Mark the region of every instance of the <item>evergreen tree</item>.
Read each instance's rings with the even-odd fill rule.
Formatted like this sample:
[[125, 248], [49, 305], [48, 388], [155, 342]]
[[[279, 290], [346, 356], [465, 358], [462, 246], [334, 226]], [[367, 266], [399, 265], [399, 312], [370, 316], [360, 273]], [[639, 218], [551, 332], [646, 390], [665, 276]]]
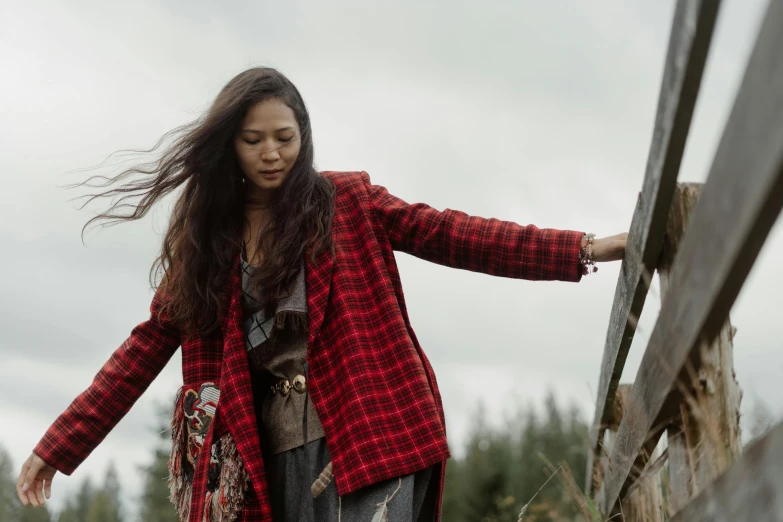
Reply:
[[473, 435], [466, 452], [464, 469], [468, 474], [464, 483], [463, 498], [463, 507], [466, 520], [496, 521], [505, 520], [509, 510], [508, 499], [514, 497], [510, 485], [511, 462], [513, 461], [513, 450], [508, 433], [496, 433], [482, 425]]
[[[104, 490], [112, 504], [116, 506], [119, 513], [121, 504], [121, 491], [118, 473], [115, 465], [112, 460], [107, 467], [104, 484]], [[119, 515], [116, 519], [120, 519]]]
[[88, 512], [95, 492], [90, 478], [86, 477], [83, 481], [75, 500], [75, 510], [78, 517], [77, 520], [80, 522], [86, 522]]
[[453, 457], [447, 462], [444, 489], [444, 495], [442, 503], [442, 520], [453, 522], [463, 522], [464, 518], [463, 499], [463, 488], [462, 479], [463, 475], [462, 466], [462, 461]]
[[109, 493], [105, 490], [98, 490], [92, 497], [84, 522], [116, 522], [120, 521], [117, 507], [114, 503]]
[[515, 419], [498, 429], [487, 426], [485, 409], [481, 404], [474, 415], [473, 430], [467, 442], [463, 459], [452, 458], [448, 464], [443, 504], [443, 519], [452, 522], [517, 522], [522, 506], [528, 504], [523, 520], [527, 522], [552, 522], [572, 519], [576, 506], [569, 493], [564, 491], [561, 482], [555, 478], [547, 483], [551, 471], [545, 471], [547, 466], [541, 455], [553, 463], [556, 469], [562, 462], [567, 465], [561, 473], [571, 472], [578, 486], [584, 483], [588, 434], [588, 427], [575, 407], [565, 410], [559, 407], [551, 392], [543, 403], [543, 415], [538, 415], [533, 408], [520, 408]]
[[76, 506], [76, 502], [72, 500], [67, 500], [65, 506], [59, 514], [57, 518], [57, 522], [83, 522], [84, 519], [81, 519], [78, 512], [78, 508]]
[[121, 503], [121, 488], [116, 468], [113, 462], [109, 462], [103, 482], [103, 487], [99, 488], [94, 487], [88, 476], [82, 482], [78, 492], [73, 498], [67, 500], [66, 505], [57, 517], [57, 522], [123, 522]]
[[120, 487], [118, 475], [114, 463], [110, 462], [107, 469], [102, 488], [94, 493], [89, 502], [85, 522], [122, 522], [120, 496]]
[[90, 478], [86, 477], [82, 482], [78, 492], [75, 497], [68, 499], [64, 508], [59, 514], [56, 522], [86, 522], [89, 509], [95, 494]]
[[155, 431], [158, 435], [158, 442], [153, 452], [151, 464], [139, 468], [143, 478], [143, 487], [140, 502], [140, 518], [146, 522], [178, 522], [178, 517], [175, 508], [169, 499], [168, 476], [168, 461], [171, 447], [169, 421], [171, 414], [170, 408], [158, 406], [158, 419]]
[[29, 506], [21, 508], [14, 522], [51, 522], [51, 516], [46, 506], [35, 507]]
[[13, 463], [10, 456], [4, 447], [0, 446], [0, 522], [13, 522], [19, 502], [16, 493], [16, 483], [13, 476], [14, 470]]
[[15, 469], [11, 458], [7, 451], [0, 445], [0, 522], [50, 522], [51, 516], [46, 505], [36, 507], [30, 506], [24, 507], [18, 499], [16, 492], [16, 478], [15, 474], [18, 470]]

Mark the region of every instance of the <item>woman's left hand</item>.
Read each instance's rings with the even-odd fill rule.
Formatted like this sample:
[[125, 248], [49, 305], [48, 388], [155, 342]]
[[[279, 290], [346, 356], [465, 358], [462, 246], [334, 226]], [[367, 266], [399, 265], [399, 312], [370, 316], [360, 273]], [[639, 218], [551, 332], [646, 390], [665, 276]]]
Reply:
[[595, 262], [602, 262], [622, 260], [625, 252], [628, 233], [627, 232], [607, 237], [593, 240], [593, 258]]

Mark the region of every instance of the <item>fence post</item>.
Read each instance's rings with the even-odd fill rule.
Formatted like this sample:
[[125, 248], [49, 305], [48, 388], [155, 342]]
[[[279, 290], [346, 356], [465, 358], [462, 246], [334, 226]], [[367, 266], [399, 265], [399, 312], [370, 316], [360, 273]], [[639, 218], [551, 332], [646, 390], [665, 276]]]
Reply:
[[[659, 471], [660, 467], [657, 452], [653, 446], [649, 450], [649, 465], [643, 470], [634, 470], [633, 474], [638, 476], [636, 481], [629, 490], [626, 498], [621, 502], [622, 508], [623, 522], [664, 522], [665, 510], [662, 485]], [[635, 406], [629, 403], [632, 385], [626, 384], [618, 387], [618, 396], [620, 408], [615, 410], [617, 424], [613, 427], [616, 430], [627, 408]]]
[[[624, 522], [664, 522], [664, 506], [660, 476], [657, 472], [639, 479], [639, 480], [623, 505]], [[600, 503], [601, 484], [610, 467], [609, 454], [614, 443], [617, 429], [629, 405], [629, 400], [632, 384], [620, 384], [616, 391], [613, 406], [602, 445], [603, 451], [594, 470], [593, 481], [593, 497], [596, 504]]]
[[[667, 427], [669, 472], [669, 513], [673, 515], [683, 508], [691, 498], [714, 481], [742, 453], [739, 428], [739, 409], [742, 393], [736, 380], [733, 368], [733, 337], [735, 332], [728, 319], [717, 338], [711, 345], [703, 347], [698, 369], [688, 368], [687, 382], [681, 382], [681, 394], [674, 408], [672, 423]], [[702, 185], [693, 183], [679, 183], [673, 201], [658, 267], [662, 303], [667, 295], [669, 283], [668, 275], [680, 243], [686, 231], [689, 218], [697, 203]]]
[[[662, 489], [662, 483], [660, 475], [657, 471], [639, 479], [641, 481], [633, 487], [627, 498], [623, 503], [623, 522], [664, 522], [665, 518], [665, 508]], [[655, 461], [655, 455], [654, 453], [651, 463]]]
[[593, 483], [592, 491], [593, 493], [593, 499], [598, 505], [602, 483], [608, 472], [610, 467], [609, 456], [615, 438], [616, 432], [621, 421], [625, 409], [631, 386], [627, 384], [620, 384], [615, 392], [615, 397], [612, 403], [612, 409], [608, 419], [608, 423], [605, 428], [606, 432], [602, 439], [601, 448], [601, 455], [596, 466], [594, 466], [592, 479]]

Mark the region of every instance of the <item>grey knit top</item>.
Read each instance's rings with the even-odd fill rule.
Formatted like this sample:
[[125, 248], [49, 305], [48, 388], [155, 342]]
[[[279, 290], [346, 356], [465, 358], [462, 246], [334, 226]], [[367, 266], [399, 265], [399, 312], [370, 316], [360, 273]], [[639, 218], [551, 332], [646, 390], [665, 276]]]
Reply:
[[[267, 318], [262, 310], [246, 313], [244, 323], [248, 356], [252, 372], [267, 381], [275, 383], [274, 390], [270, 389], [263, 397], [261, 407], [260, 435], [273, 455], [304, 445], [302, 427], [304, 409], [304, 365], [308, 347], [307, 305], [304, 267], [299, 273], [291, 295], [278, 303], [275, 316]], [[246, 310], [257, 308], [250, 282], [253, 267], [242, 258], [242, 281], [244, 305]], [[308, 399], [307, 442], [316, 440], [324, 436], [323, 428], [313, 406], [312, 401]]]

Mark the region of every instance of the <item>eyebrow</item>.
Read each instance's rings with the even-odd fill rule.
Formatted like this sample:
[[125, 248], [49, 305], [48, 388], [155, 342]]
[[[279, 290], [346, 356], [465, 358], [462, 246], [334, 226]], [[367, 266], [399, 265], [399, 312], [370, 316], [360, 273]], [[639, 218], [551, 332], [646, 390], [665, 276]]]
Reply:
[[[295, 131], [294, 127], [290, 126], [289, 127], [285, 127], [277, 129], [273, 132], [291, 131]], [[258, 130], [252, 129], [243, 129], [242, 132], [250, 132], [259, 134], [263, 134], [263, 132]]]

